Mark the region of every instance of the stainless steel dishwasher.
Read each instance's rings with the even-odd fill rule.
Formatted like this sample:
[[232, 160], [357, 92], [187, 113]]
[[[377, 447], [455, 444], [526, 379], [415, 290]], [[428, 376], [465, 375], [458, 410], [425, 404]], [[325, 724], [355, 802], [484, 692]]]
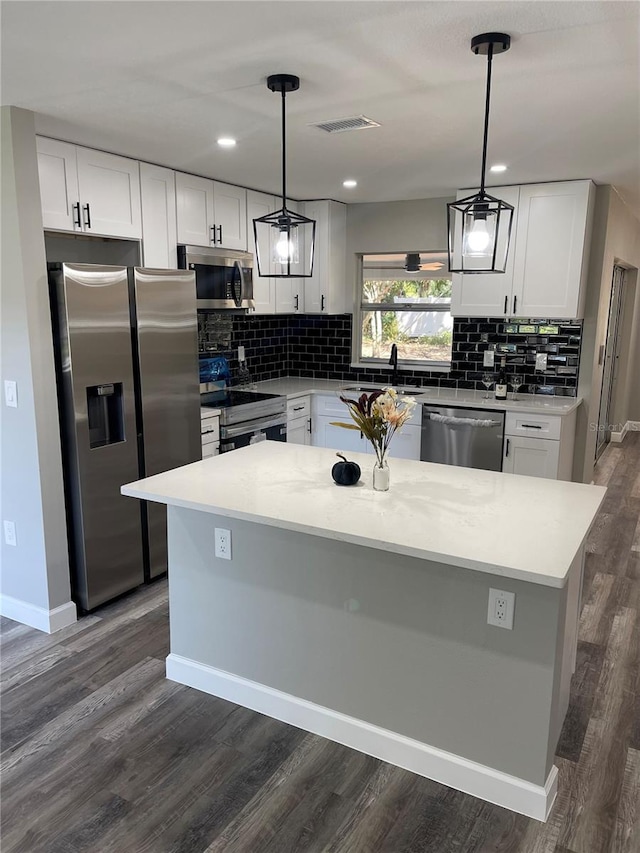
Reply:
[[421, 443], [421, 460], [426, 461], [488, 470], [501, 471], [505, 413], [493, 410], [445, 407], [425, 404], [423, 408]]

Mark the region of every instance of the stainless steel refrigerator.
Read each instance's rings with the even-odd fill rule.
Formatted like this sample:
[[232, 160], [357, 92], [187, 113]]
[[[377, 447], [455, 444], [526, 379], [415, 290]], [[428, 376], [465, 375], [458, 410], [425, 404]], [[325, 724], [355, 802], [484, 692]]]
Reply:
[[56, 355], [73, 595], [80, 609], [89, 610], [167, 571], [165, 507], [132, 500], [119, 494], [122, 484], [201, 459], [196, 295], [194, 272], [79, 264], [49, 264], [49, 280]]

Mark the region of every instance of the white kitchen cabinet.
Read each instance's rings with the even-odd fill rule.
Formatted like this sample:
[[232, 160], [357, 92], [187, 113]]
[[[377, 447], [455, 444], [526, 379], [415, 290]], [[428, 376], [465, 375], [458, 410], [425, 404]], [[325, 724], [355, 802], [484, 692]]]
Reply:
[[[274, 278], [276, 313], [305, 313], [305, 283], [306, 279], [302, 278]], [[286, 207], [293, 212], [299, 212], [300, 204], [288, 198]], [[299, 246], [299, 263], [302, 268], [305, 248], [303, 244]], [[280, 209], [282, 205], [282, 198], [274, 197], [274, 210]], [[272, 235], [272, 242], [278, 238], [277, 231], [273, 228]], [[277, 266], [274, 262], [274, 271]]]
[[[452, 274], [452, 288], [451, 311], [452, 316], [471, 317], [501, 317], [511, 315], [515, 252], [514, 248], [517, 225], [520, 187], [515, 187], [488, 188], [486, 192], [514, 206], [510, 245], [505, 272], [489, 274]], [[457, 199], [464, 198], [478, 192], [478, 189], [457, 191]]]
[[557, 479], [558, 475], [558, 469], [560, 442], [555, 440], [523, 437], [524, 436], [505, 436], [504, 445], [503, 472], [534, 477]]
[[311, 398], [308, 396], [288, 400], [287, 407], [287, 414], [288, 418], [287, 427], [287, 442], [305, 445], [311, 445]]
[[229, 249], [247, 251], [247, 191], [243, 188], [220, 182], [213, 182], [213, 200], [214, 226], [216, 230], [216, 245]]
[[526, 414], [516, 410], [507, 412], [505, 420], [505, 435], [503, 449], [503, 472], [561, 480], [571, 480], [577, 410], [563, 416], [550, 414]]
[[584, 301], [595, 190], [591, 181], [586, 180], [521, 186], [514, 257], [513, 314], [525, 317], [578, 318], [583, 315]]
[[338, 451], [367, 453], [369, 442], [362, 437], [360, 431], [346, 429], [333, 425], [331, 421], [338, 420], [347, 423], [351, 420], [348, 414], [339, 418], [333, 418], [326, 416], [314, 416], [312, 423], [312, 445], [332, 449]]
[[37, 137], [38, 165], [44, 228], [80, 232], [105, 236], [138, 239], [142, 238], [141, 202], [139, 165], [137, 161], [111, 154], [42, 137]]
[[[411, 459], [415, 461], [420, 461], [421, 427], [416, 425], [406, 424], [401, 430], [395, 434], [391, 441], [387, 454], [389, 458], [396, 458]], [[369, 442], [367, 442], [373, 455], [374, 451]]]
[[183, 173], [177, 172], [176, 177], [177, 219], [178, 243], [190, 245], [211, 246], [232, 249], [247, 250], [247, 210], [246, 189]]
[[312, 277], [304, 279], [304, 313], [321, 313], [334, 314], [352, 311], [351, 296], [346, 283], [346, 204], [327, 200], [304, 202], [304, 215], [316, 221], [315, 253]]
[[218, 455], [220, 451], [220, 438], [219, 415], [212, 415], [204, 409], [201, 413], [201, 434], [202, 456], [203, 459]]
[[[254, 255], [253, 280], [253, 286], [255, 309], [255, 314], [274, 314], [276, 310], [276, 280], [269, 275], [264, 276], [258, 275], [257, 256], [253, 224], [253, 220], [271, 213], [277, 209], [274, 197], [270, 195], [253, 191], [247, 191], [247, 233], [248, 251]], [[262, 259], [267, 259], [269, 272], [273, 272], [271, 242], [263, 233], [262, 239], [264, 243], [259, 246]]]
[[45, 229], [72, 231], [82, 231], [80, 215], [77, 170], [76, 146], [60, 141], [38, 136], [36, 140], [40, 191], [43, 225]]
[[140, 173], [142, 216], [142, 236], [143, 262], [146, 267], [173, 269], [177, 269], [177, 240], [175, 175], [173, 170], [140, 162]]
[[[577, 319], [583, 316], [585, 289], [594, 201], [594, 184], [587, 180], [495, 188], [489, 188], [489, 193], [514, 205], [515, 209], [506, 273], [502, 274], [453, 274], [452, 279], [452, 316], [507, 317]], [[458, 192], [458, 199], [472, 193], [468, 190]]]

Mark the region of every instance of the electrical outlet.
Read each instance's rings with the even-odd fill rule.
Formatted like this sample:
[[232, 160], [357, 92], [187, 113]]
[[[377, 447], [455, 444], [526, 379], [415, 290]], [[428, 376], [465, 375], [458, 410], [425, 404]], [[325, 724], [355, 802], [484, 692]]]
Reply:
[[483, 367], [488, 367], [493, 368], [495, 364], [495, 354], [494, 350], [485, 350], [483, 356]]
[[547, 368], [547, 353], [536, 353], [535, 370], [539, 372], [544, 372]]
[[487, 620], [488, 624], [510, 630], [513, 630], [513, 624], [515, 604], [515, 594], [510, 592], [490, 588], [489, 593], [488, 613]]
[[215, 528], [215, 556], [221, 559], [231, 560], [231, 531], [226, 529], [219, 528]]
[[240, 362], [244, 362], [245, 360], [245, 347], [241, 345], [239, 346], [238, 347], [238, 361]]
[[15, 523], [12, 521], [4, 520], [4, 535], [6, 545], [17, 547], [17, 543]]
[[5, 380], [4, 382], [5, 402], [6, 406], [16, 408], [18, 407], [17, 396], [17, 383], [12, 380]]

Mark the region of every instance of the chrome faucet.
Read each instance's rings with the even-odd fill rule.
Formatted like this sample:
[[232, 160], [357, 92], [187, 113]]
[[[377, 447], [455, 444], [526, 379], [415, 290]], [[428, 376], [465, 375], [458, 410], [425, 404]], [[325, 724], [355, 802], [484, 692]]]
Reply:
[[391, 381], [391, 385], [394, 386], [397, 384], [398, 376], [398, 352], [396, 343], [392, 343], [391, 352], [389, 363], [392, 367]]

